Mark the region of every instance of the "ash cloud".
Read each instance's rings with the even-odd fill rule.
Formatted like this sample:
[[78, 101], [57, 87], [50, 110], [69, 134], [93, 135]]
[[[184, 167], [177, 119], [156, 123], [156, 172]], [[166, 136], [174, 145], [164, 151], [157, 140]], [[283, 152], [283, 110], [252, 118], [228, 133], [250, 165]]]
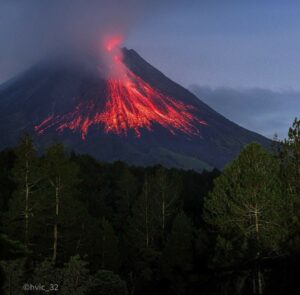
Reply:
[[297, 115], [299, 118], [300, 100], [300, 91], [287, 90], [279, 91], [275, 91], [268, 89], [258, 88], [238, 89], [226, 87], [212, 88], [207, 86], [191, 85], [190, 90], [200, 99], [229, 119], [244, 127], [257, 132], [271, 138], [276, 134], [282, 139], [287, 136], [288, 129], [291, 125], [293, 120]]
[[49, 1], [39, 0], [27, 0], [23, 1], [15, 0], [2, 0], [0, 4], [0, 83], [6, 80], [44, 57], [60, 50], [80, 50], [99, 46], [102, 38], [108, 35], [117, 34], [127, 35], [134, 26], [138, 25], [139, 21], [153, 14], [157, 9], [161, 8], [165, 1], [121, 0], [53, 0]]

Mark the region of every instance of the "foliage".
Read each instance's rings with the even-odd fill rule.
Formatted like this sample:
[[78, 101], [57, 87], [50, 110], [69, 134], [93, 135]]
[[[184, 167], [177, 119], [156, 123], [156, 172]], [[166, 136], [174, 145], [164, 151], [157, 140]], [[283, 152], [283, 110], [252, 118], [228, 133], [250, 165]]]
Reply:
[[163, 252], [163, 261], [162, 266], [163, 270], [162, 272], [164, 277], [171, 282], [172, 288], [176, 294], [182, 294], [188, 290], [189, 280], [188, 278], [192, 271], [193, 265], [193, 231], [191, 223], [183, 212], [180, 212], [176, 217], [174, 221], [171, 233], [169, 234], [165, 248]]
[[286, 184], [286, 194], [289, 195], [294, 210], [293, 219], [293, 227], [290, 232], [292, 243], [296, 243], [296, 247], [300, 246], [299, 239], [300, 241], [300, 121], [296, 118], [293, 123], [289, 130], [288, 134], [288, 138], [282, 142], [282, 147], [279, 154], [279, 158], [281, 162], [281, 175], [283, 180]]
[[256, 144], [251, 144], [245, 148], [239, 156], [230, 166], [226, 168], [221, 176], [216, 179], [214, 189], [206, 200], [204, 206], [204, 218], [219, 234], [216, 244], [217, 252], [220, 251], [216, 258], [217, 261], [231, 262], [238, 258], [254, 259], [260, 257], [272, 255], [272, 253], [279, 253], [281, 244], [287, 236], [289, 223], [289, 217], [292, 212], [288, 201], [282, 193], [282, 189], [279, 177], [279, 166], [269, 153]]
[[22, 287], [25, 282], [25, 261], [22, 257], [21, 259], [5, 261], [1, 261], [0, 263], [1, 267], [2, 268], [5, 275], [5, 279], [6, 279], [2, 288], [3, 291], [5, 295], [19, 295], [22, 291]]
[[[27, 282], [33, 284], [58, 284], [59, 294], [110, 294], [114, 295], [187, 294], [249, 294], [262, 292], [256, 285], [259, 281], [267, 294], [298, 294], [299, 288], [297, 280], [300, 274], [300, 234], [299, 171], [300, 155], [299, 148], [300, 122], [296, 119], [286, 140], [276, 145], [276, 153], [271, 153], [256, 144], [248, 145], [233, 163], [222, 172], [215, 170], [200, 173], [166, 168], [160, 166], [148, 167], [131, 167], [122, 162], [101, 163], [89, 156], [70, 153], [59, 143], [53, 144], [44, 151], [37, 152], [31, 138], [27, 135], [22, 138], [15, 149], [0, 152], [0, 206], [1, 214], [0, 257], [5, 281], [3, 291], [11, 290], [11, 294], [21, 294], [22, 283]], [[255, 283], [251, 279], [256, 276]]]
[[38, 203], [37, 198], [37, 186], [40, 180], [39, 166], [39, 162], [33, 142], [30, 136], [26, 134], [20, 140], [15, 150], [16, 159], [12, 171], [13, 178], [17, 188], [14, 192], [9, 205], [10, 209], [6, 217], [6, 226], [10, 228], [11, 236], [22, 241], [28, 250], [30, 247], [32, 238], [34, 237], [34, 227], [36, 223], [34, 219], [36, 207]]
[[104, 295], [108, 294], [113, 295], [126, 295], [128, 294], [126, 284], [119, 276], [110, 271], [104, 270], [100, 270], [94, 275], [93, 280], [93, 287], [91, 288], [90, 295], [95, 294]]
[[111, 224], [104, 218], [103, 218], [101, 226], [101, 237], [100, 235], [101, 243], [101, 248], [102, 260], [101, 267], [104, 269], [112, 270], [114, 271], [118, 271], [120, 266], [120, 260], [118, 246], [118, 239]]
[[65, 264], [65, 266], [62, 271], [63, 273], [63, 282], [60, 288], [60, 294], [68, 295], [69, 294], [80, 295], [87, 294], [93, 284], [91, 275], [89, 273], [88, 267], [88, 263], [80, 258], [78, 255], [77, 255], [70, 258], [69, 262]]

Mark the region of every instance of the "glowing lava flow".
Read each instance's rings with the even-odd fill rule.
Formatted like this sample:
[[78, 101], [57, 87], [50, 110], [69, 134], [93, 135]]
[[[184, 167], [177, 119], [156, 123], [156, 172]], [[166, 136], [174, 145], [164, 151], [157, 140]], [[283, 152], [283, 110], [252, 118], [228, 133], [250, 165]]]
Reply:
[[[39, 135], [54, 127], [59, 133], [67, 129], [76, 132], [80, 132], [82, 139], [85, 139], [91, 126], [101, 126], [106, 133], [122, 134], [127, 135], [129, 130], [133, 130], [136, 136], [140, 138], [142, 129], [153, 130], [154, 125], [158, 125], [166, 129], [173, 134], [180, 132], [190, 136], [199, 134], [199, 129], [200, 125], [207, 125], [204, 121], [198, 119], [193, 113], [194, 107], [183, 103], [165, 95], [152, 87], [138, 76], [131, 71], [123, 64], [120, 55], [113, 53], [114, 67], [117, 73], [114, 78], [107, 81], [104, 107], [98, 101], [93, 98], [86, 102], [80, 102], [73, 111], [63, 114], [52, 114], [34, 128]], [[117, 45], [117, 41], [112, 43], [107, 48], [108, 51], [113, 51], [113, 47]]]
[[163, 95], [130, 71], [128, 71], [128, 81], [112, 80], [108, 80], [108, 87], [110, 98], [107, 103], [104, 112], [99, 116], [99, 120], [105, 123], [105, 132], [111, 131], [118, 134], [122, 133], [127, 134], [128, 130], [133, 129], [136, 135], [140, 136], [140, 131], [143, 127], [151, 131], [153, 124], [157, 124], [167, 129], [173, 134], [177, 131], [181, 131], [186, 134], [198, 134], [198, 129], [194, 123], [206, 124], [194, 118], [190, 111], [193, 106], [186, 106], [182, 103]]

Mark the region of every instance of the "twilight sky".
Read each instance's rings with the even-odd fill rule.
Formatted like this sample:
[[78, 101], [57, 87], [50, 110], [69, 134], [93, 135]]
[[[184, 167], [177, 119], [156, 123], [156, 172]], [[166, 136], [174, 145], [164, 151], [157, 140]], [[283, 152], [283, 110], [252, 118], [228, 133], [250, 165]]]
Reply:
[[179, 0], [144, 1], [140, 0], [95, 0], [91, 1], [77, 0], [54, 0], [50, 1], [32, 0], [21, 1], [15, 0], [1, 0], [0, 7], [0, 83], [22, 70], [52, 49], [57, 48], [63, 41], [69, 44], [75, 40], [78, 45], [92, 36], [119, 31], [126, 36], [125, 46], [136, 49], [148, 61], [174, 80], [189, 88], [208, 104], [229, 118], [245, 127], [271, 137], [276, 131], [281, 138], [286, 135], [286, 131], [295, 116], [299, 116], [300, 108], [300, 17], [300, 1], [256, 0], [247, 1], [235, 0]]
[[180, 1], [174, 0], [172, 5], [165, 7], [151, 17], [146, 18], [139, 26], [134, 28], [127, 41], [128, 45], [135, 48], [170, 76], [186, 86], [195, 83], [206, 84], [211, 86], [246, 87], [264, 87], [276, 89], [291, 88], [300, 90], [299, 80], [300, 74], [300, 2], [291, 0], [287, 1], [267, 0], [235, 1], [230, 0]]
[[294, 118], [300, 115], [300, 1], [255, 0], [247, 1], [211, 1], [175, 1], [167, 9], [162, 10], [153, 17], [146, 19], [140, 27], [134, 29], [127, 41], [128, 45], [136, 49], [147, 59], [163, 71], [167, 75], [190, 89], [209, 105], [230, 119], [245, 127], [272, 138], [276, 132], [281, 138], [286, 136], [288, 128]]

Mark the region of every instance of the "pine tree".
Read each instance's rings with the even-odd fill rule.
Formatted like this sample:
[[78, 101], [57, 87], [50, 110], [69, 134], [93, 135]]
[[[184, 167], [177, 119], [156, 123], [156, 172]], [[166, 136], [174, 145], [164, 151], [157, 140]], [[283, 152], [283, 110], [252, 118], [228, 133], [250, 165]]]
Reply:
[[[44, 169], [46, 184], [45, 193], [46, 191], [46, 207], [52, 211], [53, 229], [53, 244], [52, 261], [55, 265], [57, 259], [58, 249], [58, 245], [60, 237], [59, 229], [63, 229], [64, 225], [71, 227], [74, 222], [78, 219], [78, 212], [69, 209], [81, 209], [76, 204], [78, 203], [73, 199], [74, 190], [78, 181], [77, 177], [78, 169], [77, 165], [70, 161], [64, 150], [64, 147], [60, 144], [54, 144], [46, 150], [46, 154], [44, 160]], [[69, 215], [64, 212], [72, 211]], [[70, 219], [71, 215], [73, 215], [74, 219]], [[48, 206], [47, 202], [50, 202]]]
[[29, 135], [25, 135], [20, 141], [16, 149], [16, 159], [13, 171], [14, 180], [17, 185], [17, 188], [9, 205], [9, 214], [7, 215], [6, 226], [11, 237], [18, 239], [24, 243], [27, 250], [31, 242], [30, 240], [32, 236], [32, 221], [38, 201], [37, 200], [37, 195], [38, 183], [40, 182], [41, 178], [38, 159], [31, 137]]
[[281, 160], [281, 178], [285, 185], [286, 194], [289, 198], [293, 211], [290, 218], [294, 221], [290, 229], [289, 248], [292, 251], [298, 251], [300, 244], [300, 121], [296, 118], [293, 123], [288, 132], [288, 138], [283, 141], [280, 146], [277, 153], [278, 158]]
[[[258, 262], [266, 256], [275, 255], [281, 251], [281, 244], [287, 236], [288, 230], [288, 223], [291, 210], [288, 202], [282, 193], [282, 187], [279, 177], [279, 166], [276, 160], [258, 144], [251, 144], [244, 149], [236, 160], [231, 165], [226, 168], [221, 176], [216, 179], [213, 191], [205, 201], [204, 208], [204, 218], [206, 222], [218, 231], [219, 235], [216, 248], [217, 252], [215, 260], [225, 263], [233, 263], [242, 259], [252, 259]], [[255, 281], [255, 292], [262, 295], [262, 276], [259, 265], [257, 267], [257, 277]]]
[[134, 204], [132, 212], [132, 216], [129, 221], [130, 233], [132, 241], [135, 241], [135, 245], [140, 249], [145, 248], [150, 248], [153, 244], [156, 231], [155, 226], [155, 215], [153, 200], [151, 193], [152, 189], [151, 184], [147, 175], [146, 175], [141, 193]]
[[155, 214], [155, 205], [153, 201], [151, 184], [148, 176], [146, 174], [141, 192], [133, 206], [132, 212], [128, 224], [126, 231], [126, 240], [125, 244], [126, 252], [123, 262], [128, 270], [128, 279], [130, 282], [130, 288], [132, 293], [138, 286], [150, 284], [153, 279], [158, 268], [158, 262], [160, 254], [157, 248], [156, 237], [159, 229], [157, 225]]
[[[300, 214], [300, 121], [296, 118], [293, 123], [292, 127], [289, 128], [288, 137], [283, 143], [283, 147], [282, 164], [284, 172], [284, 180], [287, 184], [287, 188], [289, 193], [293, 198], [295, 202], [296, 209]], [[300, 219], [299, 215], [297, 219]]]
[[170, 219], [174, 214], [174, 213], [178, 207], [176, 203], [178, 201], [179, 193], [179, 182], [178, 177], [171, 178], [167, 172], [166, 168], [159, 167], [154, 176], [152, 180], [153, 184], [153, 201], [157, 207], [155, 215], [159, 224], [161, 235], [162, 240], [164, 240], [167, 225]]

